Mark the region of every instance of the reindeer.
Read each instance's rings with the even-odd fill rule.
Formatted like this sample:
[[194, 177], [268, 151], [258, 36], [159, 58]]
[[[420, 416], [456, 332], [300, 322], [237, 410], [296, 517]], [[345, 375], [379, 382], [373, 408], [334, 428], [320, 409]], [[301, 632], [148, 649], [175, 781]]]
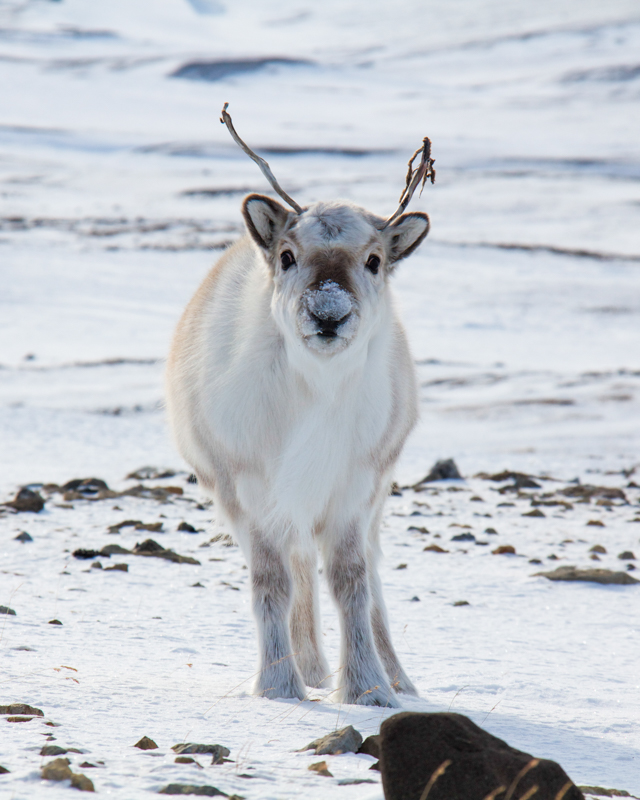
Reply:
[[[167, 409], [178, 448], [229, 523], [250, 569], [253, 610], [257, 624], [261, 662], [254, 692], [269, 698], [305, 698], [306, 687], [330, 687], [330, 672], [320, 642], [317, 553], [320, 549], [328, 586], [340, 612], [341, 642], [338, 697], [340, 702], [398, 707], [396, 692], [418, 694], [402, 668], [391, 641], [377, 564], [380, 556], [379, 527], [395, 464], [418, 415], [416, 379], [405, 332], [394, 308], [389, 281], [397, 263], [415, 250], [427, 235], [430, 221], [425, 213], [402, 213], [421, 179], [434, 178], [428, 138], [412, 158], [399, 209], [387, 220], [349, 202], [318, 202], [303, 209], [281, 189], [266, 163], [246, 146], [236, 132], [224, 104], [223, 119], [235, 141], [254, 159], [293, 212], [269, 197], [251, 193], [241, 204], [247, 233], [223, 254], [186, 308], [175, 333], [167, 368]], [[413, 160], [421, 153], [421, 165], [413, 171]]]

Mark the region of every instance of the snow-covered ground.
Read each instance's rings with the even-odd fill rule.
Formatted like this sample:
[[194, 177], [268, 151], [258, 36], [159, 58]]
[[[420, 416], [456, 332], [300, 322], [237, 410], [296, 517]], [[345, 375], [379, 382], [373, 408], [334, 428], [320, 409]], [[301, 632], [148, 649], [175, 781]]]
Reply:
[[[421, 378], [422, 419], [403, 456], [397, 479], [404, 485], [421, 478], [437, 458], [454, 457], [468, 482], [390, 499], [385, 524], [383, 577], [395, 641], [422, 699], [405, 701], [408, 710], [457, 710], [523, 750], [558, 760], [575, 781], [640, 792], [640, 587], [550, 582], [532, 573], [566, 564], [591, 567], [589, 547], [601, 543], [608, 551], [596, 565], [624, 571], [623, 550], [640, 555], [639, 490], [627, 487], [640, 460], [640, 14], [636, 2], [407, 0], [401, 4], [246, 0], [116, 0], [102, 4], [65, 0], [0, 0], [0, 500], [9, 500], [20, 485], [98, 476], [118, 492], [137, 483], [124, 477], [146, 463], [186, 470], [169, 441], [162, 409], [163, 360], [177, 316], [222, 247], [241, 233], [240, 201], [246, 191], [268, 189], [256, 166], [237, 149], [217, 119], [226, 100], [240, 134], [268, 159], [281, 184], [301, 203], [344, 196], [386, 215], [395, 210], [409, 156], [425, 134], [432, 138], [438, 178], [411, 207], [430, 212], [433, 232], [418, 253], [402, 265], [394, 281]], [[74, 770], [85, 760], [97, 791], [118, 798], [144, 795], [172, 782], [211, 784], [249, 798], [317, 797], [380, 798], [382, 791], [367, 755], [329, 758], [335, 778], [369, 778], [379, 785], [344, 785], [306, 771], [312, 757], [292, 751], [343, 723], [374, 734], [388, 710], [337, 706], [325, 692], [302, 704], [253, 698], [249, 692], [256, 654], [246, 575], [238, 548], [206, 543], [218, 531], [214, 507], [197, 508], [198, 490], [182, 474], [145, 485], [178, 485], [186, 493], [167, 502], [128, 496], [94, 502], [51, 496], [41, 514], [0, 515], [0, 603], [16, 609], [16, 617], [0, 616], [0, 703], [28, 702], [62, 727], [5, 723], [0, 738], [0, 795], [18, 799], [62, 795], [68, 787], [40, 781], [42, 732], [87, 753], [70, 755]], [[505, 485], [472, 476], [508, 468], [556, 478], [524, 492], [556, 501], [571, 481], [622, 488], [631, 505], [542, 506], [545, 518], [525, 517], [532, 499], [493, 491]], [[70, 552], [117, 542], [127, 549], [148, 536], [202, 562], [200, 566], [129, 555], [101, 561], [129, 563], [129, 572], [96, 570]], [[205, 768], [175, 764], [171, 745], [184, 740], [225, 744], [235, 763]], [[323, 608], [326, 649], [337, 667], [337, 619], [325, 594]], [[213, 82], [171, 76], [188, 63], [218, 61]], [[129, 519], [163, 523], [163, 532], [107, 531], [107, 526]], [[484, 546], [450, 540], [465, 524]], [[144, 753], [131, 746], [146, 733], [160, 748]], [[517, 555], [491, 555], [496, 543], [514, 545]], [[196, 535], [176, 531], [183, 519], [204, 530]], [[248, 59], [277, 59], [251, 71]], [[26, 545], [12, 539], [23, 530], [35, 539]], [[449, 553], [423, 552], [436, 542]]]

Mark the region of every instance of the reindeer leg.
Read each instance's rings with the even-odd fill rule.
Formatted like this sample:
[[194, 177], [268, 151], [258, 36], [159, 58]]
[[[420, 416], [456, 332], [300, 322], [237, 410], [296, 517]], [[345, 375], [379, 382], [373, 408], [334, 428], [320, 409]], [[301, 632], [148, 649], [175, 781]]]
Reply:
[[371, 613], [371, 620], [376, 649], [381, 659], [392, 686], [395, 691], [417, 696], [417, 690], [404, 671], [400, 663], [392, 643], [388, 625], [387, 614], [382, 592], [382, 588], [376, 564], [377, 558], [370, 554], [369, 561], [369, 581], [372, 598]]
[[283, 559], [281, 550], [259, 533], [254, 530], [251, 545], [251, 575], [253, 610], [257, 622], [260, 656], [260, 672], [255, 685], [255, 693], [270, 698], [305, 698], [305, 688], [297, 668], [291, 645], [288, 621], [292, 595], [292, 581], [288, 566]]
[[330, 671], [320, 644], [318, 589], [317, 570], [317, 558], [314, 544], [314, 550], [304, 554], [300, 553], [293, 554], [291, 559], [294, 588], [292, 609], [290, 619], [290, 630], [296, 662], [306, 685], [316, 688], [328, 688], [331, 684], [329, 675]]
[[364, 551], [364, 545], [360, 525], [352, 522], [334, 542], [325, 542], [325, 559], [329, 586], [340, 612], [341, 636], [341, 664], [339, 698], [340, 702], [391, 707], [400, 707], [386, 676], [375, 647], [371, 623], [371, 602], [367, 560]]

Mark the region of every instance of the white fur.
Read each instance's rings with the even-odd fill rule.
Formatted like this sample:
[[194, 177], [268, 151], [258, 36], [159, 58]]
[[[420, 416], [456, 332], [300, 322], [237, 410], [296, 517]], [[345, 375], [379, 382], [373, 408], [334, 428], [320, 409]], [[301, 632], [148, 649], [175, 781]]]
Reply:
[[[405, 335], [394, 309], [388, 280], [394, 263], [427, 234], [427, 215], [405, 215], [383, 232], [381, 220], [349, 203], [318, 203], [298, 217], [267, 198], [249, 196], [243, 207], [250, 233], [223, 254], [187, 308], [176, 332], [167, 372], [168, 411], [178, 448], [229, 520], [251, 568], [253, 600], [260, 642], [261, 662], [256, 691], [270, 697], [304, 696], [304, 685], [328, 685], [328, 669], [320, 647], [316, 572], [319, 546], [331, 590], [340, 610], [343, 645], [339, 675], [339, 696], [343, 701], [397, 706], [393, 689], [415, 693], [391, 646], [377, 571], [379, 519], [395, 461], [416, 417], [416, 383]], [[286, 249], [294, 255], [296, 264], [285, 271], [279, 262]], [[372, 253], [381, 260], [377, 275], [365, 266]]]

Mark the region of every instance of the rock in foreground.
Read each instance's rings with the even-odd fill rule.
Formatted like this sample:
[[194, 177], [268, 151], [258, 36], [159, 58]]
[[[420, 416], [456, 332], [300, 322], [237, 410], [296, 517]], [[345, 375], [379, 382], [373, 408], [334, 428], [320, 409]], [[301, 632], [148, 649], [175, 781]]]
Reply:
[[[403, 712], [390, 717], [382, 724], [380, 732], [380, 767], [386, 800], [421, 800], [430, 781], [429, 800], [451, 800], [458, 797], [467, 800], [482, 800], [488, 796], [503, 796], [502, 792], [514, 797], [533, 796], [538, 800], [584, 800], [583, 795], [556, 762], [536, 758], [511, 747], [505, 742], [484, 731], [465, 716], [451, 713], [425, 713]], [[535, 795], [526, 793], [538, 786]]]

